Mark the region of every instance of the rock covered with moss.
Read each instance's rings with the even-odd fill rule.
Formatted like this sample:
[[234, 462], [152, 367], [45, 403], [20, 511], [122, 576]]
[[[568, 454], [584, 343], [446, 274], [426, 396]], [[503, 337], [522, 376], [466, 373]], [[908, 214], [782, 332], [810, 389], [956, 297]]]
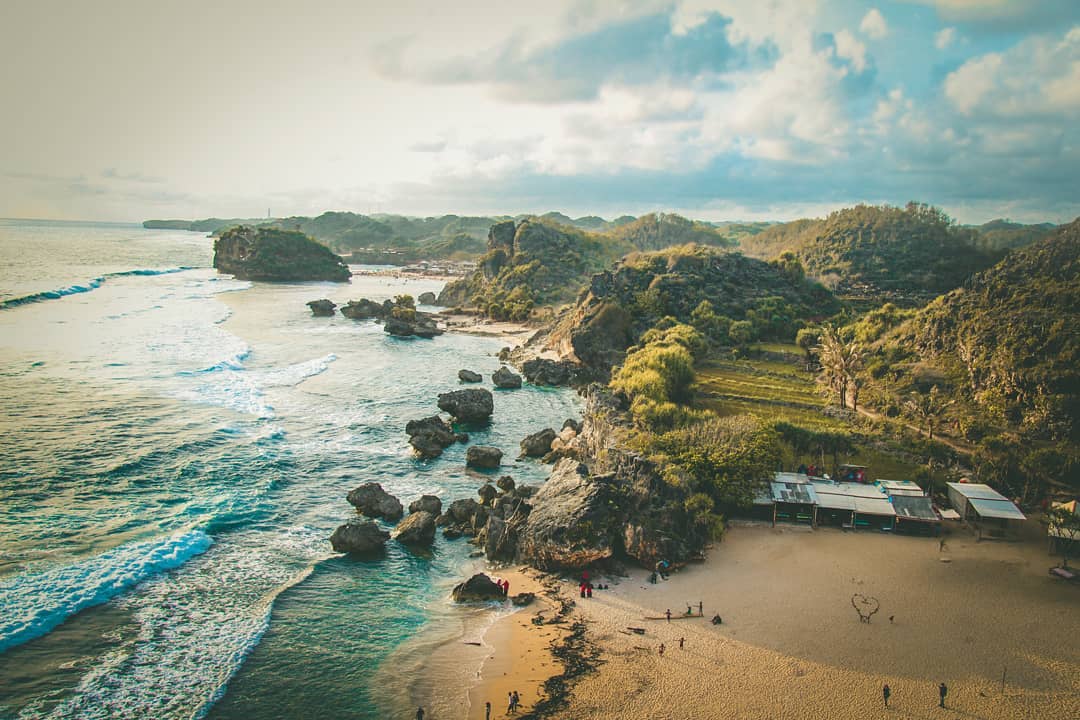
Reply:
[[221, 272], [232, 274], [238, 279], [262, 281], [318, 281], [349, 282], [351, 273], [345, 261], [326, 247], [300, 232], [261, 227], [239, 226], [227, 230], [215, 240], [213, 266]]

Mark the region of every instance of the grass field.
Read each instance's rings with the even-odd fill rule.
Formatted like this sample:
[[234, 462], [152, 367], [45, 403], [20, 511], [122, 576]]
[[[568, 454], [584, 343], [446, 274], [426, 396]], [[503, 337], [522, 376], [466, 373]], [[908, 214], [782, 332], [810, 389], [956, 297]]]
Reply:
[[[772, 343], [757, 346], [751, 350], [751, 356], [761, 354], [765, 359], [748, 358], [711, 360], [697, 367], [697, 404], [724, 416], [743, 414], [754, 414], [769, 422], [785, 421], [818, 432], [848, 432], [859, 437], [865, 436], [866, 430], [840, 418], [832, 417], [822, 412], [825, 402], [812, 374], [806, 372], [802, 359], [804, 354], [797, 346]], [[918, 466], [871, 446], [868, 442], [858, 441], [854, 453], [840, 455], [839, 463], [865, 465], [872, 479], [910, 479]], [[790, 469], [802, 463], [822, 464], [822, 457], [798, 456], [786, 447], [783, 459], [784, 467]], [[833, 464], [832, 456], [826, 456], [823, 463], [830, 468]]]

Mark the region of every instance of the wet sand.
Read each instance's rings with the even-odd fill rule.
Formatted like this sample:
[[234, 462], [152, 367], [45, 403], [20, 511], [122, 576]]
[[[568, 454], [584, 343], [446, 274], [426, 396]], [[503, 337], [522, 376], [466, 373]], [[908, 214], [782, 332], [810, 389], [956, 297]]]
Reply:
[[[574, 613], [588, 621], [588, 638], [601, 652], [597, 669], [572, 687], [568, 706], [552, 717], [675, 720], [698, 718], [1080, 718], [1080, 588], [1052, 580], [1046, 570], [1054, 561], [1040, 544], [979, 543], [962, 532], [950, 537], [944, 553], [935, 539], [747, 524], [733, 526], [724, 541], [711, 549], [707, 562], [687, 568], [654, 586], [646, 582], [647, 572], [633, 569], [628, 577], [610, 578], [611, 589], [578, 603]], [[492, 717], [506, 717], [504, 686], [524, 685], [535, 666], [528, 663], [541, 639], [530, 626], [504, 632], [497, 623], [488, 635], [502, 664], [484, 664], [481, 687], [504, 702], [493, 706]], [[662, 616], [669, 607], [676, 617], [701, 600], [705, 617], [669, 622], [643, 619]], [[865, 595], [867, 608], [879, 605], [869, 624], [860, 621], [851, 596]], [[938, 683], [948, 684], [947, 710], [938, 709]], [[882, 686], [887, 683], [893, 691], [888, 712], [883, 707]], [[576, 599], [576, 583], [564, 580], [561, 592]], [[717, 612], [724, 620], [718, 627], [708, 621]], [[633, 634], [628, 627], [645, 627], [645, 635]]]

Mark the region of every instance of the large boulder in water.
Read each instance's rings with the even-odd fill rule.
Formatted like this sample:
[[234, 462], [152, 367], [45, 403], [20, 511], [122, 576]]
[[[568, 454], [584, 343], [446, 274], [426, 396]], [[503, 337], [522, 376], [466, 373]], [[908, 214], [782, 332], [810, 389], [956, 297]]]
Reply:
[[431, 512], [420, 511], [411, 514], [400, 523], [395, 530], [393, 535], [398, 542], [408, 545], [431, 545], [434, 540], [436, 525], [436, 517]]
[[483, 469], [493, 469], [500, 466], [503, 454], [501, 450], [495, 447], [478, 445], [469, 447], [466, 454], [466, 465], [472, 467]]
[[516, 389], [522, 386], [522, 378], [504, 366], [500, 368], [492, 374], [492, 380], [496, 387], [503, 389]]
[[461, 369], [458, 373], [459, 380], [463, 382], [472, 383], [482, 382], [482, 377], [479, 373], [466, 369]]
[[373, 554], [383, 549], [385, 543], [390, 537], [390, 533], [383, 530], [373, 521], [369, 520], [365, 521], [354, 519], [336, 529], [329, 539], [335, 552], [355, 554]]
[[428, 291], [420, 294], [417, 298], [417, 303], [425, 305], [433, 305], [436, 303], [437, 297], [435, 293]]
[[432, 495], [423, 495], [418, 499], [409, 504], [409, 513], [427, 512], [437, 517], [442, 514], [442, 503], [439, 497]]
[[458, 437], [450, 426], [438, 415], [418, 420], [409, 421], [406, 426], [405, 431], [409, 436], [409, 443], [420, 457], [430, 459], [440, 456], [445, 448], [457, 441]]
[[261, 281], [322, 281], [349, 282], [352, 273], [343, 259], [318, 242], [300, 232], [264, 227], [237, 226], [227, 230], [215, 240], [213, 267], [222, 272], [234, 275], [237, 279]]
[[385, 491], [380, 484], [371, 482], [365, 484], [350, 492], [347, 496], [348, 502], [364, 515], [375, 518], [382, 517], [392, 521], [400, 519], [404, 515], [403, 507], [399, 500]]
[[493, 411], [493, 397], [491, 392], [485, 389], [475, 388], [454, 391], [438, 395], [438, 407], [442, 410], [449, 413], [459, 421], [476, 423], [488, 420]]
[[500, 600], [505, 599], [502, 590], [490, 577], [482, 573], [478, 573], [462, 583], [455, 586], [452, 592], [453, 599], [457, 602]]
[[521, 367], [523, 374], [527, 380], [535, 385], [561, 386], [571, 383], [575, 378], [579, 367], [574, 364], [566, 361], [557, 361], [545, 358], [533, 358], [524, 362]]
[[531, 500], [532, 510], [518, 532], [517, 552], [522, 561], [544, 570], [566, 569], [577, 570], [608, 559], [614, 555], [621, 524], [619, 495], [612, 475], [590, 476], [586, 465], [564, 458], [555, 467], [551, 476]]
[[520, 443], [521, 455], [525, 457], [542, 457], [550, 451], [552, 442], [557, 436], [555, 430], [551, 428], [547, 428], [524, 438]]
[[313, 315], [317, 317], [329, 317], [335, 315], [336, 304], [326, 298], [307, 302], [306, 304], [311, 310]]
[[368, 299], [364, 298], [359, 300], [353, 300], [348, 302], [342, 307], [340, 311], [342, 315], [350, 319], [358, 320], [376, 318], [380, 318], [384, 316], [385, 312], [383, 305]]

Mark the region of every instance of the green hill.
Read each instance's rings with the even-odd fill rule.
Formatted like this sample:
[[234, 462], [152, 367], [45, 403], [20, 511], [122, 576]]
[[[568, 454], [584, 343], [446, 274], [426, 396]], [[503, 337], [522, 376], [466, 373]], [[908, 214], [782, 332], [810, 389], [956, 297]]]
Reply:
[[790, 251], [800, 259], [809, 274], [840, 293], [916, 305], [957, 287], [972, 274], [991, 266], [1001, 256], [981, 247], [977, 230], [959, 227], [940, 210], [918, 203], [909, 203], [905, 208], [861, 205], [834, 212], [824, 219], [800, 220], [769, 228], [740, 240], [740, 248], [748, 255], [768, 260]]
[[549, 343], [561, 353], [602, 371], [621, 361], [622, 353], [662, 318], [670, 316], [694, 326], [705, 337], [719, 345], [739, 345], [756, 339], [791, 340], [802, 325], [834, 315], [841, 307], [834, 296], [822, 286], [805, 278], [798, 264], [771, 263], [708, 247], [689, 245], [652, 252], [630, 254], [612, 270], [594, 275], [589, 289], [559, 321], [550, 334]]
[[538, 218], [530, 218], [516, 224], [512, 221], [497, 223], [490, 228], [486, 253], [480, 258], [477, 270], [470, 276], [448, 284], [440, 294], [438, 302], [442, 305], [472, 307], [496, 319], [526, 319], [536, 306], [551, 306], [572, 302], [592, 274], [608, 266], [634, 247], [607, 235], [590, 233]]
[[679, 215], [670, 213], [651, 213], [613, 228], [608, 232], [612, 237], [625, 242], [640, 250], [657, 250], [690, 243], [720, 247], [732, 247], [738, 243], [710, 224], [690, 220]]

